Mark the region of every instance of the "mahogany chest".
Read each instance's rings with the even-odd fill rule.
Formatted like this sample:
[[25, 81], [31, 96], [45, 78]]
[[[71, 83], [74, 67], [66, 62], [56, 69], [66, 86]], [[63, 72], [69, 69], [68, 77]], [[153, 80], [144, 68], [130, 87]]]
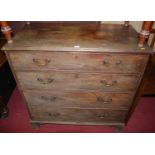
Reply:
[[131, 26], [127, 27], [123, 25], [105, 24], [81, 24], [83, 23], [72, 24], [40, 23], [36, 22], [25, 26], [23, 30], [16, 35], [13, 39], [13, 43], [5, 45], [3, 48], [6, 54], [21, 93], [26, 101], [32, 123], [84, 124], [91, 125], [124, 125], [127, 121], [132, 112], [135, 107], [139, 89], [140, 89], [144, 72], [148, 62], [151, 51], [149, 47], [145, 46], [142, 48], [138, 47], [138, 34]]

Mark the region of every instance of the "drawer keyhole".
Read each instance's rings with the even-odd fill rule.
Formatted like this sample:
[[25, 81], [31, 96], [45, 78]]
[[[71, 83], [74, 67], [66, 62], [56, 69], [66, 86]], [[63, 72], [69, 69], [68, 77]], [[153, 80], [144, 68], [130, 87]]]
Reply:
[[119, 60], [114, 63], [117, 65], [122, 65], [122, 61], [120, 60]]
[[104, 60], [103, 63], [104, 66], [109, 66], [110, 64], [111, 63], [107, 60]]

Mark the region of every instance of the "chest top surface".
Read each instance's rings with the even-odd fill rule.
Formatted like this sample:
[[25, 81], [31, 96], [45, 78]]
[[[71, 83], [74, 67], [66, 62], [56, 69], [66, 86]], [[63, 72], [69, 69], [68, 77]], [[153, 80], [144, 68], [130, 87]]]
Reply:
[[13, 43], [7, 44], [3, 47], [3, 50], [36, 50], [59, 51], [81, 51], [112, 52], [131, 52], [145, 53], [150, 51], [150, 47], [146, 46], [142, 50], [138, 45], [138, 33], [134, 30], [132, 26], [126, 27], [124, 25], [114, 24], [59, 24], [39, 23], [31, 23], [30, 25], [26, 25], [21, 32], [18, 33], [13, 39]]

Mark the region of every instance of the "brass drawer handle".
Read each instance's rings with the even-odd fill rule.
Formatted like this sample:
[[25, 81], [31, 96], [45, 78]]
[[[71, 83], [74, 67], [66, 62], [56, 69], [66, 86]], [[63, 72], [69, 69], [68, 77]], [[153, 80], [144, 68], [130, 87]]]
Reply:
[[97, 101], [104, 104], [111, 104], [112, 102], [112, 98], [104, 99], [101, 97], [97, 97]]
[[110, 83], [109, 83], [105, 80], [101, 80], [100, 83], [102, 83], [104, 86], [109, 87], [113, 86], [117, 84], [117, 82], [118, 81], [114, 80]]
[[46, 79], [38, 78], [37, 77], [37, 81], [38, 81], [42, 84], [49, 84], [53, 82], [55, 80], [51, 78]]
[[[111, 63], [107, 60], [104, 60], [103, 63], [104, 66], [109, 66], [110, 64]], [[121, 65], [123, 63], [121, 62], [123, 61], [119, 60], [115, 62], [115, 65]]]
[[41, 96], [41, 99], [47, 101], [55, 101], [56, 99], [56, 97], [51, 97]]
[[60, 113], [56, 112], [57, 113], [48, 112], [44, 113], [48, 116], [52, 117], [56, 117], [60, 116]]
[[96, 114], [96, 117], [103, 118], [109, 117], [109, 115], [107, 114]]
[[42, 59], [35, 59], [34, 57], [33, 62], [33, 63], [39, 66], [47, 66], [50, 62], [50, 60], [48, 59], [40, 60]]

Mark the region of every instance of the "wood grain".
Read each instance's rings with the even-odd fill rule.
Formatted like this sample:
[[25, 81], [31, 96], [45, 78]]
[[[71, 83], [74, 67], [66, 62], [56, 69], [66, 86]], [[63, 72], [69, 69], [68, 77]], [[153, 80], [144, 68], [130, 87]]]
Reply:
[[47, 120], [53, 122], [51, 121], [59, 123], [60, 122], [75, 122], [79, 123], [84, 122], [95, 123], [99, 123], [101, 124], [107, 122], [113, 123], [118, 122], [122, 122], [125, 120], [126, 112], [127, 111], [121, 110], [112, 110], [94, 109], [88, 109], [70, 108], [54, 108], [50, 107], [47, 109], [46, 107], [42, 106], [40, 107], [39, 105], [38, 107], [34, 106], [29, 106], [29, 107], [31, 114], [31, 118], [32, 120], [45, 121]]
[[63, 25], [56, 24], [40, 23], [42, 24], [35, 23], [29, 24], [31, 25], [26, 25], [24, 29], [20, 32], [13, 39], [13, 44], [7, 44], [2, 50], [32, 50], [67, 51], [86, 51], [117, 52], [121, 52], [125, 53], [128, 52], [132, 53], [136, 52], [141, 53], [146, 53], [152, 50], [146, 44], [142, 50], [138, 45], [138, 34], [130, 24], [127, 28], [122, 24], [85, 24]]
[[137, 88], [137, 84], [139, 80], [139, 75], [124, 75], [110, 74], [90, 73], [67, 72], [66, 72], [53, 71], [48, 73], [46, 72], [17, 72], [17, 76], [20, 82], [22, 89], [47, 90], [92, 90], [113, 91], [125, 91], [123, 92], [133, 91]]
[[124, 73], [135, 73], [143, 71], [147, 61], [146, 57], [148, 56], [146, 55], [139, 55], [117, 54], [119, 55], [112, 54], [92, 53], [84, 52], [86, 53], [78, 52], [62, 52], [32, 51], [27, 52], [25, 51], [21, 52], [17, 51], [16, 52], [12, 52], [10, 53], [10, 57], [16, 70], [45, 70], [56, 69], [79, 70], [90, 71], [97, 72], [95, 71], [103, 72]]
[[115, 93], [109, 92], [111, 93], [105, 92], [107, 93], [95, 91], [71, 91], [65, 92], [67, 91], [62, 92], [58, 92], [52, 91], [54, 92], [42, 91], [24, 91], [24, 95], [26, 98], [28, 102], [28, 105], [37, 106], [43, 106], [47, 107], [47, 108], [51, 106], [56, 107], [67, 107], [74, 108], [72, 107], [85, 108], [103, 108], [108, 109], [106, 108], [115, 109], [121, 109], [128, 110], [130, 107], [132, 102], [133, 96], [133, 94], [125, 93]]

